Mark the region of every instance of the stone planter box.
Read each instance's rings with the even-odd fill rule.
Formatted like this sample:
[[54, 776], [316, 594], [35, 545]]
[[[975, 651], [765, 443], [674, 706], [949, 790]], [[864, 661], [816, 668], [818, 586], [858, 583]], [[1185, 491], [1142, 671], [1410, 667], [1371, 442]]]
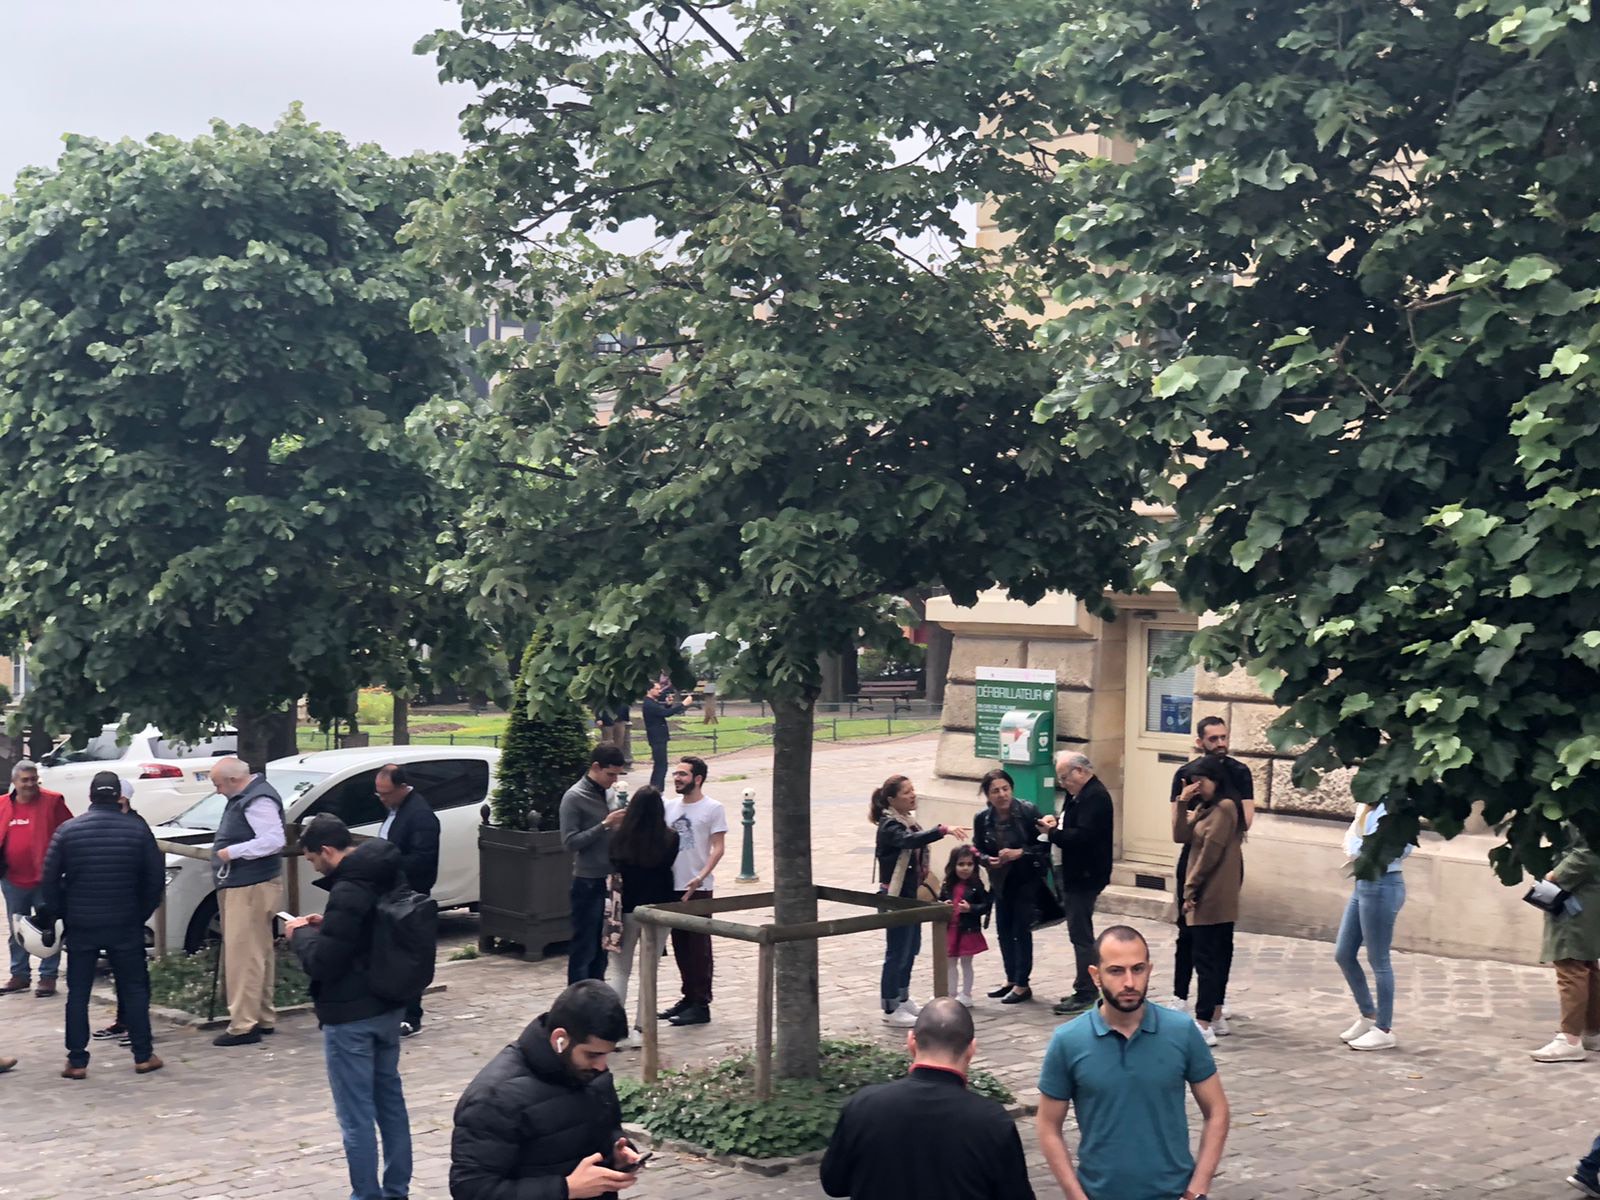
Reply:
[[526, 961], [541, 961], [548, 947], [571, 940], [570, 888], [573, 856], [562, 845], [558, 831], [526, 832], [485, 825], [479, 831], [480, 877], [480, 951], [492, 953], [498, 940], [518, 945]]

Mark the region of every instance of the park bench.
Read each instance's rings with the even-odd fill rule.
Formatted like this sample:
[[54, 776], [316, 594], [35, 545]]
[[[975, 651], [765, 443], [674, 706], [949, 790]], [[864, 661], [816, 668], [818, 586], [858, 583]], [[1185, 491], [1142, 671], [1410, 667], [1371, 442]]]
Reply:
[[891, 704], [891, 712], [910, 711], [912, 699], [918, 696], [921, 687], [915, 679], [866, 681], [861, 684], [859, 693], [852, 699], [856, 708], [875, 709], [877, 700], [888, 700]]

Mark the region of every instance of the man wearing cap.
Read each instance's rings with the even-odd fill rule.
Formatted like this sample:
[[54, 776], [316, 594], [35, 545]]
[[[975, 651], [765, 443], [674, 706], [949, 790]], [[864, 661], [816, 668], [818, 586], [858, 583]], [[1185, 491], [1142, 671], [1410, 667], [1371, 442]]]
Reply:
[[36, 909], [36, 921], [46, 924], [64, 920], [67, 958], [66, 1048], [69, 1056], [61, 1077], [80, 1081], [87, 1076], [90, 1037], [88, 1007], [99, 956], [104, 953], [114, 974], [119, 1004], [129, 1032], [136, 1073], [144, 1074], [161, 1069], [163, 1063], [154, 1055], [149, 1010], [150, 992], [143, 929], [160, 903], [164, 887], [164, 861], [149, 827], [140, 819], [123, 811], [121, 782], [113, 772], [102, 771], [91, 781], [89, 810], [57, 830], [45, 858], [40, 887], [42, 902]]
[[[55, 831], [72, 817], [61, 794], [41, 788], [38, 767], [25, 759], [13, 766], [11, 791], [0, 797], [0, 887], [9, 917], [28, 914], [38, 902], [38, 891], [45, 855]], [[0, 989], [0, 994], [28, 991], [31, 983], [30, 956], [13, 934], [10, 939], [10, 977]], [[60, 955], [41, 960], [36, 996], [47, 997], [56, 995]]]
[[213, 786], [227, 799], [213, 843], [213, 866], [223, 938], [223, 969], [230, 1020], [227, 1028], [212, 1044], [225, 1047], [259, 1043], [263, 1035], [275, 1032], [275, 961], [273, 917], [284, 905], [282, 854], [286, 843], [283, 802], [271, 784], [235, 756], [221, 758], [210, 771]]

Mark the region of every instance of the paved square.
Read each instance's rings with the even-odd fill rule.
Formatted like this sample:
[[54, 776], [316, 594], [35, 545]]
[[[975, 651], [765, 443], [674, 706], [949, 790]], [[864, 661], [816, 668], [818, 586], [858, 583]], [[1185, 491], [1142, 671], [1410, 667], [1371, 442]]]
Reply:
[[[1240, 1014], [1216, 1053], [1235, 1116], [1216, 1200], [1353, 1200], [1358, 1197], [1501, 1196], [1528, 1200], [1575, 1195], [1561, 1181], [1600, 1127], [1600, 1063], [1535, 1065], [1525, 1053], [1551, 1037], [1556, 1011], [1553, 977], [1539, 968], [1396, 954], [1398, 1052], [1353, 1054], [1336, 1039], [1354, 1013], [1327, 943], [1240, 934], [1230, 1006]], [[0, 1186], [5, 1200], [80, 1200], [110, 1196], [232, 1200], [272, 1196], [336, 1199], [349, 1194], [314, 1021], [309, 1015], [284, 1019], [276, 1036], [259, 1046], [220, 1051], [195, 1032], [157, 1029], [166, 1071], [137, 1079], [126, 1050], [96, 1044], [87, 1082], [60, 1080], [62, 1001], [0, 996], [0, 1052], [24, 1060], [0, 1080], [7, 1148]], [[405, 1045], [402, 1065], [415, 1138], [417, 1200], [445, 1200], [452, 1109], [467, 1080], [564, 986], [564, 959], [534, 964], [496, 957], [442, 964], [447, 993], [432, 998], [425, 1034]], [[866, 887], [871, 869], [867, 792], [895, 769], [921, 780], [931, 777], [932, 737], [874, 745], [818, 746], [815, 764], [816, 877], [839, 886]], [[878, 1020], [876, 997], [881, 937], [828, 939], [823, 946], [823, 1027], [828, 1034], [902, 1041]], [[718, 945], [715, 1023], [692, 1030], [664, 1029], [664, 1052], [671, 1063], [708, 1061], [749, 1045], [753, 1035], [754, 947]], [[813, 1171], [766, 1180], [705, 1162], [667, 1154], [627, 1196], [668, 1200], [821, 1197]], [[1044, 1003], [1010, 1007], [979, 1001], [979, 1061], [1031, 1101], [1039, 1059], [1055, 1022]], [[758, 884], [737, 886], [739, 793], [747, 785], [766, 797], [771, 754], [754, 751], [713, 761], [709, 792], [727, 804], [733, 829], [718, 892], [770, 886], [771, 857], [764, 811], [758, 829]], [[1036, 994], [1050, 1000], [1069, 989], [1073, 958], [1063, 930], [1038, 935]], [[1138, 920], [1153, 942], [1159, 988], [1170, 986], [1171, 930]], [[476, 918], [446, 914], [445, 927], [452, 946], [476, 940]], [[1024, 1124], [1040, 1196], [1059, 1196]], [[979, 960], [979, 984], [998, 983], [998, 950]], [[926, 991], [932, 956], [918, 962], [916, 989]], [[619, 1072], [638, 1073], [636, 1053], [618, 1057]], [[674, 995], [675, 969], [663, 963], [662, 990]], [[1409, 906], [1430, 903], [1414, 890]], [[1499, 886], [1485, 867], [1484, 887]]]

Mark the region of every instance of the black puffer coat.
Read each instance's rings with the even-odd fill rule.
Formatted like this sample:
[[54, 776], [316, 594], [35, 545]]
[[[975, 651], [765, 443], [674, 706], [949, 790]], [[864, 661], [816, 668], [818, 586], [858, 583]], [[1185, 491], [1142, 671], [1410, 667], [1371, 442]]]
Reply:
[[45, 858], [41, 881], [42, 907], [51, 917], [64, 919], [69, 936], [75, 932], [139, 932], [160, 904], [165, 885], [164, 859], [147, 824], [139, 817], [122, 812], [117, 802], [93, 802], [84, 814], [65, 823], [55, 832]]
[[368, 1019], [400, 1006], [376, 995], [367, 982], [378, 899], [393, 890], [401, 878], [402, 854], [394, 844], [379, 838], [359, 843], [329, 874], [314, 884], [330, 893], [320, 925], [299, 928], [290, 942], [310, 980], [310, 991], [320, 1025], [335, 1025]]
[[552, 1047], [545, 1014], [535, 1020], [478, 1073], [462, 1095], [455, 1110], [449, 1181], [452, 1200], [567, 1200], [565, 1178], [585, 1158], [601, 1152], [603, 1164], [611, 1166], [616, 1142], [622, 1135], [620, 1106], [609, 1071], [586, 1084], [572, 1077]]

